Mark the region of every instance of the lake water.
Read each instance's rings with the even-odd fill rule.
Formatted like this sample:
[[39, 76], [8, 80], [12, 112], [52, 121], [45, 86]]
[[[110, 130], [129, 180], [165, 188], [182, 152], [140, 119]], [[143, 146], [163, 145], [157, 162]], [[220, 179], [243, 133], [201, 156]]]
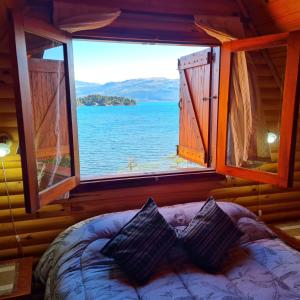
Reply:
[[93, 175], [108, 175], [133, 172], [150, 171], [155, 172], [160, 171], [175, 170], [179, 168], [196, 166], [176, 157], [176, 146], [178, 143], [179, 121], [179, 108], [177, 102], [155, 101], [151, 102], [139, 102], [134, 106], [82, 106], [78, 107], [77, 111], [79, 138], [80, 160], [80, 166], [81, 176]]

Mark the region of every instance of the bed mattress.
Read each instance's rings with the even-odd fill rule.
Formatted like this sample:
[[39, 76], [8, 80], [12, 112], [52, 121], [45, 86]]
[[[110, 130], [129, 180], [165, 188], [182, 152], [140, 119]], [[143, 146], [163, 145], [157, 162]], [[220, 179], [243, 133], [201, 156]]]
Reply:
[[[219, 203], [220, 207], [224, 210], [244, 233], [238, 244], [231, 249], [221, 269], [216, 273], [207, 273], [192, 263], [183, 249], [178, 245], [174, 246], [157, 271], [145, 285], [138, 286], [131, 282], [120, 269], [113, 259], [103, 256], [100, 251], [110, 238], [136, 214], [136, 210], [102, 215], [83, 221], [70, 227], [59, 235], [44, 254], [39, 262], [35, 272], [36, 279], [46, 285], [45, 299], [68, 299], [72, 300], [83, 299], [95, 299], [104, 300], [111, 299], [130, 300], [141, 299], [146, 300], [173, 299], [179, 300], [206, 299], [243, 300], [257, 299], [261, 300], [276, 299], [300, 299], [300, 253], [291, 248], [278, 238], [248, 210], [236, 204], [230, 203]], [[178, 229], [187, 225], [196, 213], [205, 202], [197, 202], [160, 208], [160, 212], [171, 225]]]

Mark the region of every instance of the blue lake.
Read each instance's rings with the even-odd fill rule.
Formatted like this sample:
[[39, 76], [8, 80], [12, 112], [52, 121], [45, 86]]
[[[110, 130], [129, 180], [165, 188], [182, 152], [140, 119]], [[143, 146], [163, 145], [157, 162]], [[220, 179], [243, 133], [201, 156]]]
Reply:
[[179, 108], [177, 102], [155, 101], [151, 102], [139, 102], [134, 106], [82, 106], [78, 107], [77, 111], [79, 138], [80, 160], [80, 166], [81, 176], [92, 175], [103, 175], [147, 171], [163, 171], [192, 166], [192, 165], [176, 156], [176, 146], [178, 143], [179, 121]]

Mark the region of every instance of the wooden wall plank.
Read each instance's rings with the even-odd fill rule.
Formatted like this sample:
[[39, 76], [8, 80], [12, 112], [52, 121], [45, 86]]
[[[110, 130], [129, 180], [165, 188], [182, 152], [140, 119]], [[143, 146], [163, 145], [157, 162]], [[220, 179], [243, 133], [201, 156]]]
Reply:
[[14, 92], [13, 85], [11, 84], [4, 83], [0, 83], [0, 98], [3, 99], [13, 99], [14, 97]]
[[11, 67], [10, 57], [9, 54], [5, 53], [0, 53], [0, 69], [9, 70]]

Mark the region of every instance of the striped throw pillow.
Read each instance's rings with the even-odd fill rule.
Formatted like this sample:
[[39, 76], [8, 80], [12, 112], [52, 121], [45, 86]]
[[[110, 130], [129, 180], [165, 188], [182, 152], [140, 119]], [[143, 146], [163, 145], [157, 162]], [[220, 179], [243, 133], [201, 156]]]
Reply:
[[221, 265], [230, 247], [239, 240], [243, 233], [238, 229], [227, 214], [220, 208], [211, 196], [192, 220], [188, 226], [181, 232], [180, 239], [185, 249], [187, 250], [194, 262], [207, 271], [216, 271]]
[[133, 279], [139, 284], [145, 283], [153, 273], [156, 267], [165, 255], [176, 242], [176, 234], [172, 227], [168, 224], [159, 212], [156, 204], [153, 199], [149, 198], [147, 202], [137, 214], [107, 243], [101, 251], [103, 255], [114, 258], [121, 268], [129, 277]]

